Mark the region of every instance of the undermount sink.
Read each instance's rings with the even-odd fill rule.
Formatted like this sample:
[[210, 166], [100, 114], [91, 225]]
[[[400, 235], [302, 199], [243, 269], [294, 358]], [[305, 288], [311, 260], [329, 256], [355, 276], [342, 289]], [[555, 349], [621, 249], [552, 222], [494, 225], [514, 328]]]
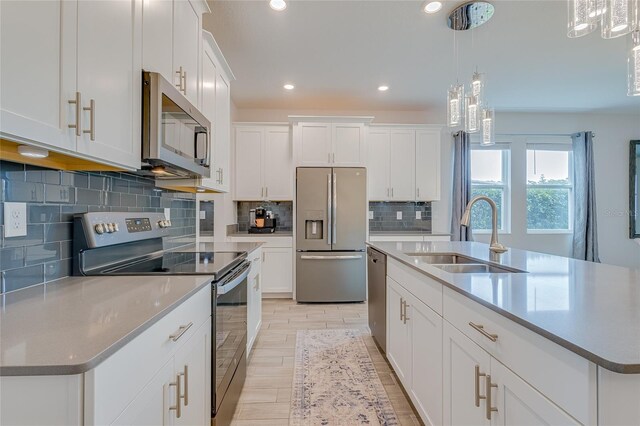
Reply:
[[417, 258], [422, 262], [429, 264], [446, 272], [453, 273], [525, 273], [527, 272], [509, 267], [500, 266], [461, 255], [453, 253], [405, 253], [411, 257]]

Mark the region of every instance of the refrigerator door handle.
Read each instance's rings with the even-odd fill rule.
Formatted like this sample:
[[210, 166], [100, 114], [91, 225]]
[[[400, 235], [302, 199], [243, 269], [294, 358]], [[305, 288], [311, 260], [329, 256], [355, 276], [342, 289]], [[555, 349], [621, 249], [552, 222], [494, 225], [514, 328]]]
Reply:
[[362, 259], [363, 255], [339, 255], [329, 256], [307, 255], [303, 255], [299, 257], [303, 260], [339, 260], [358, 259]]
[[327, 174], [327, 216], [328, 220], [327, 229], [327, 244], [331, 246], [332, 240], [331, 241], [332, 212], [332, 197], [331, 199], [332, 191], [332, 185], [331, 174]]
[[335, 244], [337, 243], [337, 174], [333, 172], [333, 189], [332, 194], [333, 192], [332, 209], [332, 243]]

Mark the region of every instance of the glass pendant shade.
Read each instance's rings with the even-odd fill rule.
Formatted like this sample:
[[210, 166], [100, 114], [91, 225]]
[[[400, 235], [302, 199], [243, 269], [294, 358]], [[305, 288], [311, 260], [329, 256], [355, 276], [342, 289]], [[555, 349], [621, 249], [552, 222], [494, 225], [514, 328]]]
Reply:
[[568, 12], [567, 33], [568, 37], [573, 38], [584, 36], [594, 31], [597, 27], [598, 20], [595, 15], [590, 16], [596, 8], [596, 0], [568, 0]]
[[628, 96], [640, 96], [640, 28], [632, 33], [629, 44], [628, 63]]
[[619, 37], [628, 34], [636, 29], [637, 23], [637, 0], [608, 0], [604, 14], [602, 16], [602, 37], [607, 39]]
[[464, 89], [462, 85], [456, 84], [451, 87], [448, 92], [447, 103], [447, 122], [449, 127], [456, 127], [462, 125], [463, 110], [462, 110], [464, 99]]
[[590, 18], [601, 19], [600, 17], [605, 13], [607, 5], [607, 0], [592, 0], [591, 3], [591, 8], [589, 12], [589, 16]]
[[485, 146], [494, 145], [495, 143], [495, 113], [493, 109], [488, 108], [484, 108], [482, 111], [482, 138], [481, 145]]
[[476, 133], [480, 131], [481, 124], [480, 121], [480, 106], [478, 103], [478, 99], [474, 95], [470, 94], [465, 97], [465, 131], [468, 133]]
[[471, 90], [470, 94], [476, 97], [479, 105], [483, 105], [485, 101], [485, 75], [480, 73], [476, 71], [472, 77], [471, 86]]

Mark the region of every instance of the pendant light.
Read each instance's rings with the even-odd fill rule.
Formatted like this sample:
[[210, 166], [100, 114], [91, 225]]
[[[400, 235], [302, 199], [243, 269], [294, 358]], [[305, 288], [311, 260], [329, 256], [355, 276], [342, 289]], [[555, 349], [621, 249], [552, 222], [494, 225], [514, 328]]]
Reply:
[[485, 75], [480, 73], [476, 70], [472, 77], [471, 85], [471, 89], [470, 93], [475, 96], [477, 100], [479, 105], [483, 105], [485, 102]]
[[637, 0], [608, 0], [608, 4], [602, 16], [602, 37], [606, 39], [619, 37], [630, 33], [636, 29], [637, 7]]
[[447, 122], [449, 127], [456, 127], [462, 125], [463, 112], [462, 108], [464, 100], [464, 86], [460, 84], [452, 85], [448, 92], [447, 103]]
[[495, 111], [490, 108], [482, 108], [482, 138], [481, 145], [486, 146], [495, 145]]
[[607, 0], [592, 0], [591, 4], [591, 8], [589, 13], [589, 17], [598, 19], [603, 15], [606, 10], [607, 6], [606, 7]]
[[596, 8], [596, 0], [568, 0], [568, 10], [567, 33], [568, 37], [573, 38], [581, 37], [594, 31], [597, 27], [597, 21], [595, 13]]
[[640, 96], [640, 29], [636, 29], [631, 35], [629, 41], [628, 64], [628, 96]]
[[480, 106], [478, 102], [478, 98], [472, 94], [468, 94], [465, 99], [465, 131], [471, 134], [479, 132], [481, 127], [480, 120]]

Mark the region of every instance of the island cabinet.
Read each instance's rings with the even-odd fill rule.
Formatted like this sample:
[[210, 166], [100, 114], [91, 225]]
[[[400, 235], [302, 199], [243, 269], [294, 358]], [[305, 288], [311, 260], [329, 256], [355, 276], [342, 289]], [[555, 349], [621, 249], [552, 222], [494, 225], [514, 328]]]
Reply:
[[141, 60], [139, 53], [141, 46], [140, 28], [142, 2], [138, 0], [114, 2], [58, 1], [0, 1], [2, 52], [0, 100], [0, 137], [21, 143], [25, 142], [118, 168], [133, 170], [140, 168]]
[[247, 316], [247, 359], [251, 355], [251, 351], [259, 332], [262, 322], [262, 286], [261, 281], [262, 277], [261, 273], [262, 259], [262, 249], [259, 248], [250, 253], [247, 260], [251, 263], [248, 279]]
[[[387, 357], [425, 424], [456, 425], [460, 424], [489, 425], [553, 424], [597, 424], [597, 396], [596, 365], [493, 311], [418, 271], [389, 257], [387, 267]], [[508, 297], [507, 293], [498, 297]]]

